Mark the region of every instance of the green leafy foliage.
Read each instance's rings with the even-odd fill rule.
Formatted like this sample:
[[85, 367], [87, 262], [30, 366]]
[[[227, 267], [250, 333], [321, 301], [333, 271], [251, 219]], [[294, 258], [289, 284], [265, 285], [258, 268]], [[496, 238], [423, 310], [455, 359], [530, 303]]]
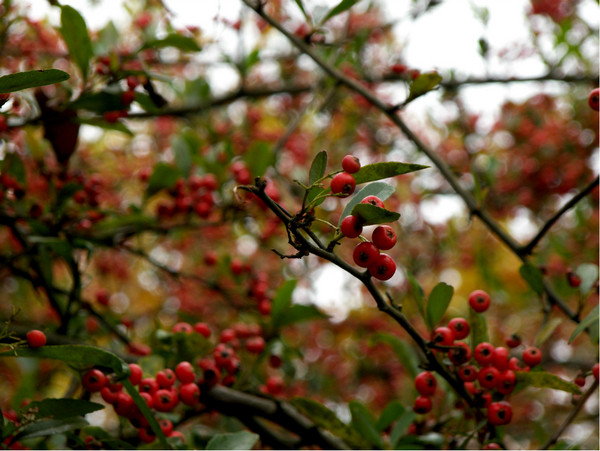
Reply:
[[487, 323], [484, 315], [480, 314], [476, 312], [471, 308], [469, 308], [469, 316], [470, 332], [471, 348], [473, 349], [480, 343], [489, 341], [487, 329]]
[[275, 164], [275, 155], [267, 142], [257, 141], [251, 145], [249, 149], [245, 153], [243, 158], [251, 174], [256, 177], [262, 177], [268, 168]]
[[105, 120], [96, 118], [78, 118], [77, 121], [78, 123], [92, 126], [101, 128], [108, 131], [117, 131], [125, 134], [131, 137], [135, 134], [124, 124], [121, 122], [110, 123]]
[[196, 52], [201, 50], [201, 48], [193, 38], [180, 35], [176, 33], [170, 33], [164, 38], [147, 41], [139, 50], [149, 49], [153, 49], [169, 47], [173, 47], [185, 52]]
[[62, 82], [68, 80], [71, 76], [67, 73], [57, 69], [47, 69], [43, 70], [34, 70], [10, 74], [0, 77], [0, 93], [9, 93], [19, 91], [30, 88], [44, 86]]
[[51, 417], [55, 419], [60, 419], [69, 418], [77, 416], [83, 416], [92, 412], [104, 409], [104, 405], [80, 399], [58, 398], [47, 398], [41, 401], [33, 401], [23, 408], [24, 411], [34, 414], [36, 418], [44, 418]]
[[412, 100], [436, 88], [442, 80], [442, 77], [436, 72], [429, 72], [425, 73], [422, 73], [414, 80], [410, 83], [410, 87], [409, 96], [408, 100]]
[[423, 289], [419, 282], [415, 278], [415, 277], [407, 271], [407, 276], [411, 290], [411, 298], [414, 300], [418, 310], [423, 318], [425, 318], [425, 294]]
[[313, 184], [324, 176], [326, 170], [327, 164], [328, 159], [327, 152], [323, 150], [318, 153], [313, 160], [309, 172], [309, 185]]
[[146, 197], [150, 197], [163, 189], [172, 188], [180, 177], [182, 176], [181, 171], [177, 168], [169, 164], [160, 162], [161, 163], [156, 164], [152, 173], [148, 180], [148, 185], [146, 191]]
[[393, 350], [410, 376], [414, 378], [418, 374], [419, 370], [418, 366], [419, 362], [418, 356], [413, 348], [403, 340], [396, 336], [388, 333], [378, 332], [371, 337], [371, 343], [385, 343], [392, 347]]
[[443, 282], [439, 282], [431, 292], [427, 302], [426, 311], [426, 321], [430, 330], [432, 330], [441, 320], [449, 305], [454, 292], [453, 287]]
[[578, 335], [582, 333], [585, 329], [593, 325], [597, 325], [599, 318], [599, 308], [598, 304], [593, 310], [589, 312], [587, 316], [579, 323], [571, 335], [569, 339], [569, 343], [572, 343]]
[[351, 401], [349, 404], [350, 411], [352, 416], [352, 425], [359, 434], [372, 445], [380, 449], [385, 447], [380, 434], [377, 429], [375, 419], [365, 406], [361, 403], [357, 401]]
[[259, 435], [245, 431], [240, 431], [240, 432], [217, 434], [212, 437], [207, 444], [205, 450], [248, 450], [252, 449], [259, 439]]
[[552, 318], [541, 327], [536, 336], [535, 341], [535, 346], [540, 347], [544, 342], [550, 338], [556, 329], [564, 321], [560, 318]]
[[536, 266], [529, 263], [525, 263], [519, 268], [519, 272], [522, 277], [528, 284], [537, 294], [541, 296], [544, 292], [543, 281], [543, 276], [541, 270]]
[[354, 195], [346, 205], [340, 216], [340, 221], [347, 216], [352, 213], [353, 208], [361, 202], [365, 198], [372, 195], [377, 197], [383, 201], [390, 197], [395, 191], [391, 185], [381, 182], [375, 182], [366, 186], [356, 193]]
[[369, 204], [363, 204], [359, 203], [354, 206], [350, 214], [360, 217], [364, 226], [371, 225], [391, 223], [397, 221], [401, 217], [399, 213], [394, 212]]
[[281, 319], [286, 311], [290, 308], [292, 301], [292, 295], [298, 281], [294, 279], [287, 280], [278, 288], [272, 301], [271, 314], [272, 323], [277, 328], [280, 324]]
[[326, 319], [330, 317], [322, 312], [316, 307], [312, 305], [295, 304], [289, 307], [281, 316], [279, 322], [279, 326], [281, 327], [300, 322], [319, 319]]
[[7, 173], [14, 177], [21, 185], [26, 186], [26, 171], [25, 167], [21, 158], [18, 154], [14, 153], [8, 153], [5, 157], [2, 163], [2, 173]]
[[385, 408], [376, 423], [376, 427], [379, 432], [383, 431], [404, 414], [406, 411], [405, 407], [397, 401], [391, 401]]
[[429, 168], [426, 166], [417, 164], [396, 162], [382, 162], [378, 163], [370, 164], [361, 167], [359, 171], [354, 174], [354, 177], [357, 185], [392, 177]]
[[523, 388], [529, 386], [540, 388], [548, 388], [563, 391], [574, 394], [581, 394], [581, 390], [574, 384], [566, 381], [554, 374], [542, 371], [534, 371], [526, 372], [521, 371], [517, 372], [516, 371], [518, 388]]
[[83, 417], [72, 417], [68, 418], [43, 420], [31, 423], [26, 426], [15, 435], [15, 440], [22, 440], [47, 436], [51, 436], [74, 430], [79, 429], [88, 425], [88, 423]]
[[83, 18], [77, 10], [67, 5], [61, 6], [61, 23], [60, 32], [68, 48], [70, 55], [78, 66], [85, 80], [88, 74], [90, 61], [93, 56], [93, 50], [91, 40], [88, 33], [88, 28]]
[[145, 400], [141, 396], [138, 391], [128, 379], [124, 379], [122, 382], [124, 387], [132, 398], [138, 408], [147, 421], [150, 427], [156, 436], [160, 444], [162, 449], [169, 449], [165, 436], [157, 420]]
[[361, 0], [343, 0], [328, 11], [326, 15], [321, 19], [320, 24], [321, 25], [325, 24], [328, 20], [340, 14], [349, 9]]
[[412, 409], [406, 409], [399, 419], [395, 423], [390, 433], [390, 438], [389, 438], [392, 449], [399, 449], [399, 443], [402, 438], [406, 432], [409, 426], [415, 419], [416, 415]]

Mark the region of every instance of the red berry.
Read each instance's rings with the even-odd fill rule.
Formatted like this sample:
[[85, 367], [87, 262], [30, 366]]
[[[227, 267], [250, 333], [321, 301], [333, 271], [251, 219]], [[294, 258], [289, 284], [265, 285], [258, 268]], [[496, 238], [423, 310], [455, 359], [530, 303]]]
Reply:
[[500, 445], [496, 443], [492, 442], [487, 444], [481, 449], [488, 450], [498, 450], [502, 449]]
[[448, 352], [448, 357], [453, 364], [458, 366], [463, 364], [467, 362], [471, 359], [471, 354], [472, 354], [470, 346], [464, 342], [454, 342], [451, 349]]
[[466, 365], [459, 370], [459, 378], [464, 382], [473, 382], [477, 377], [477, 369], [472, 365]]
[[153, 431], [149, 428], [139, 428], [138, 431], [138, 436], [140, 440], [144, 443], [148, 444], [151, 443], [156, 440], [156, 436]]
[[500, 375], [500, 371], [496, 367], [492, 366], [487, 366], [487, 367], [480, 369], [478, 373], [478, 379], [480, 386], [487, 389], [491, 389], [495, 388], [498, 382]]
[[32, 330], [26, 333], [26, 338], [28, 345], [32, 348], [36, 348], [43, 347], [46, 343], [47, 339], [43, 331], [37, 330]]
[[499, 393], [506, 395], [510, 394], [513, 390], [516, 384], [516, 377], [515, 372], [509, 369], [502, 372], [498, 380], [496, 388]]
[[107, 379], [103, 372], [98, 369], [92, 369], [86, 372], [82, 378], [82, 385], [85, 390], [92, 393], [100, 391], [105, 385]]
[[343, 158], [342, 163], [342, 167], [344, 171], [350, 174], [356, 173], [360, 170], [361, 166], [360, 162], [358, 158], [352, 155], [347, 155]]
[[263, 338], [259, 336], [249, 338], [246, 342], [246, 350], [247, 350], [252, 353], [256, 354], [260, 354], [265, 348], [266, 344], [264, 339]]
[[284, 390], [285, 386], [284, 382], [282, 378], [278, 376], [272, 376], [267, 379], [266, 384], [266, 390], [268, 394], [275, 395], [280, 395]]
[[356, 183], [354, 177], [350, 174], [346, 172], [342, 172], [333, 177], [330, 187], [333, 194], [337, 194], [341, 197], [346, 197], [354, 192]]
[[413, 408], [413, 411], [418, 414], [425, 414], [431, 411], [432, 407], [432, 402], [430, 398], [426, 396], [421, 395], [416, 398]]
[[491, 365], [493, 361], [495, 349], [491, 344], [486, 342], [482, 342], [477, 345], [474, 350], [474, 359], [482, 366]]
[[368, 270], [371, 276], [379, 280], [387, 280], [391, 278], [394, 274], [396, 270], [396, 265], [393, 259], [389, 255], [385, 254], [381, 254], [368, 266]]
[[437, 382], [434, 375], [430, 372], [426, 371], [418, 374], [415, 379], [415, 387], [420, 395], [429, 396], [434, 394], [437, 386]]
[[391, 227], [387, 225], [380, 225], [373, 231], [372, 238], [372, 242], [381, 250], [387, 250], [392, 248], [396, 244], [397, 238], [395, 233]]
[[599, 111], [600, 103], [600, 88], [595, 88], [597, 89], [592, 90], [588, 98], [588, 103], [591, 108], [596, 111]]
[[134, 408], [135, 404], [132, 397], [127, 393], [121, 391], [117, 394], [116, 399], [114, 406], [115, 412], [120, 416], [126, 417], [128, 418], [134, 414]]
[[145, 378], [140, 381], [139, 386], [139, 391], [141, 392], [145, 392], [149, 393], [153, 395], [159, 388], [159, 386], [157, 382], [154, 378]]
[[582, 281], [579, 275], [572, 271], [568, 271], [567, 274], [567, 279], [568, 283], [571, 287], [575, 288], [579, 287]]
[[219, 338], [220, 343], [226, 343], [234, 341], [237, 338], [235, 330], [231, 328], [230, 328], [222, 330], [220, 336], [220, 340]]
[[376, 261], [380, 254], [379, 250], [373, 243], [369, 242], [362, 242], [356, 246], [353, 252], [353, 259], [356, 265], [361, 267], [366, 268]]
[[103, 114], [103, 116], [104, 120], [109, 123], [115, 123], [118, 121], [121, 116], [121, 112], [119, 111], [108, 111]]
[[163, 418], [158, 421], [160, 427], [162, 431], [165, 436], [169, 436], [173, 431], [173, 425], [171, 421], [167, 419]]
[[280, 356], [278, 355], [273, 354], [269, 356], [269, 366], [273, 368], [279, 368], [282, 366], [283, 362]]
[[443, 346], [451, 346], [454, 342], [454, 338], [455, 340], [454, 334], [450, 328], [446, 327], [439, 327], [434, 330], [432, 336], [432, 340], [435, 344]]
[[592, 373], [595, 379], [598, 380], [599, 378], [599, 363], [595, 363], [592, 369]]
[[159, 389], [154, 393], [153, 398], [154, 409], [160, 412], [168, 412], [172, 410], [178, 403], [179, 399], [176, 391], [165, 389]]
[[134, 91], [124, 91], [121, 95], [121, 103], [125, 106], [129, 106], [135, 99], [135, 95], [136, 95]]
[[206, 338], [210, 338], [211, 332], [210, 328], [207, 323], [199, 322], [194, 325], [193, 329], [198, 333], [202, 335]]
[[542, 353], [540, 349], [536, 347], [529, 346], [524, 350], [522, 358], [525, 364], [529, 366], [529, 367], [533, 367], [537, 365], [541, 362], [542, 358]]
[[185, 322], [178, 322], [173, 326], [172, 331], [174, 333], [181, 333], [190, 334], [193, 332], [193, 328], [189, 323]]
[[508, 355], [509, 357], [508, 349], [503, 347], [496, 347], [494, 351], [493, 362], [492, 360], [492, 365], [499, 369], [500, 371], [504, 371], [508, 366]]
[[519, 336], [517, 334], [513, 334], [508, 337], [506, 337], [505, 341], [507, 346], [512, 349], [517, 347], [521, 344], [521, 340]]
[[169, 388], [173, 386], [176, 380], [176, 376], [173, 370], [167, 368], [156, 373], [156, 381], [160, 388]]
[[481, 290], [475, 290], [470, 294], [469, 299], [469, 303], [471, 307], [475, 312], [480, 313], [485, 312], [489, 308], [490, 304], [490, 297], [485, 291]]
[[370, 204], [380, 208], [384, 208], [383, 200], [382, 202], [378, 197], [373, 195], [370, 195], [366, 197], [359, 203]]
[[585, 376], [579, 374], [575, 377], [574, 382], [577, 386], [582, 387], [585, 385]]
[[112, 391], [108, 386], [104, 386], [100, 391], [100, 394], [103, 400], [109, 404], [113, 405], [116, 401], [117, 395], [118, 393]]
[[177, 378], [181, 384], [185, 384], [190, 383], [195, 381], [196, 377], [193, 367], [191, 363], [186, 361], [182, 361], [176, 366], [175, 371]]
[[130, 372], [129, 381], [134, 385], [138, 385], [141, 381], [143, 377], [143, 371], [141, 367], [137, 364], [133, 363], [130, 363], [129, 366]]
[[180, 386], [179, 389], [179, 396], [182, 403], [188, 406], [194, 406], [197, 402], [200, 396], [200, 390], [197, 384], [193, 383], [188, 383]]
[[340, 226], [340, 230], [343, 235], [349, 238], [355, 238], [359, 236], [362, 232], [363, 227], [360, 218], [357, 216], [352, 215], [348, 215], [341, 221]]
[[455, 340], [461, 340], [465, 338], [469, 335], [470, 329], [469, 323], [466, 319], [462, 318], [454, 318], [449, 321], [447, 327], [453, 332]]
[[513, 357], [509, 359], [509, 361], [508, 368], [513, 371], [523, 371], [527, 372], [531, 369], [526, 365], [522, 365], [520, 361], [517, 357]]
[[500, 401], [498, 402], [494, 402], [489, 405], [487, 412], [487, 417], [490, 424], [495, 425], [503, 425], [507, 424], [511, 421], [512, 417], [512, 407], [508, 402], [504, 401]]

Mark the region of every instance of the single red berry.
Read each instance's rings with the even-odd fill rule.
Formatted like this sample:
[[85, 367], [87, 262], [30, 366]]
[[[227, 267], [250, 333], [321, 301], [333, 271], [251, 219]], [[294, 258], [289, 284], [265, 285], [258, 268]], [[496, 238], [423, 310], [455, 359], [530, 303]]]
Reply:
[[486, 342], [482, 342], [477, 345], [474, 350], [474, 358], [476, 362], [483, 366], [491, 365], [493, 361], [495, 349], [494, 346]]
[[85, 390], [92, 393], [100, 391], [105, 385], [107, 380], [103, 372], [98, 369], [92, 369], [86, 372], [82, 378], [82, 385]]
[[356, 265], [361, 267], [366, 268], [376, 261], [380, 254], [379, 250], [373, 243], [369, 242], [362, 242], [356, 246], [353, 252], [353, 259]]
[[509, 363], [508, 368], [513, 371], [522, 371], [527, 372], [530, 370], [529, 366], [522, 364], [522, 363], [517, 357], [513, 357], [509, 359]]
[[346, 172], [342, 172], [333, 177], [330, 187], [333, 194], [337, 194], [341, 197], [346, 197], [354, 192], [356, 183], [354, 177], [350, 174]]
[[487, 412], [487, 417], [490, 424], [495, 425], [504, 425], [510, 423], [512, 416], [512, 407], [508, 402], [504, 401], [500, 401], [498, 402], [494, 402], [489, 405]]
[[130, 371], [129, 381], [134, 385], [138, 385], [141, 381], [143, 377], [143, 371], [141, 367], [137, 364], [133, 363], [128, 364]]
[[579, 374], [575, 377], [574, 382], [577, 386], [582, 387], [585, 385], [586, 380], [584, 375], [580, 374]]
[[592, 369], [592, 373], [595, 379], [598, 380], [599, 378], [599, 363], [595, 363]]
[[207, 323], [201, 322], [199, 322], [194, 325], [193, 329], [198, 333], [202, 335], [206, 338], [210, 338], [211, 332], [210, 328]]
[[415, 379], [415, 387], [420, 395], [429, 396], [434, 394], [437, 386], [437, 382], [434, 375], [430, 372], [426, 371], [418, 374]]
[[230, 328], [222, 330], [220, 336], [220, 340], [219, 338], [220, 343], [227, 343], [231, 342], [237, 338], [237, 336], [235, 330], [231, 328]]
[[178, 396], [176, 391], [167, 389], [159, 389], [154, 393], [153, 397], [154, 409], [160, 412], [168, 412], [172, 410], [177, 405], [179, 401]]
[[265, 388], [268, 393], [275, 396], [279, 395], [284, 392], [285, 384], [282, 378], [278, 376], [272, 376], [267, 379]]
[[377, 196], [371, 195], [364, 197], [364, 199], [359, 203], [370, 204], [380, 208], [384, 208], [383, 200], [382, 202]]
[[190, 362], [186, 361], [182, 361], [176, 366], [175, 371], [177, 378], [181, 384], [185, 384], [190, 383], [195, 381], [196, 377], [193, 366]]
[[508, 355], [509, 357], [508, 349], [503, 347], [496, 347], [494, 351], [493, 362], [492, 360], [492, 365], [499, 369], [500, 371], [504, 371], [508, 366]]
[[396, 244], [397, 240], [396, 235], [391, 226], [385, 225], [380, 225], [373, 231], [372, 238], [372, 242], [381, 250], [387, 250], [392, 248]]
[[140, 381], [139, 386], [139, 391], [141, 392], [145, 392], [149, 393], [153, 395], [159, 388], [158, 382], [153, 378], [145, 378]]
[[463, 364], [467, 362], [471, 359], [472, 352], [470, 347], [467, 343], [458, 341], [453, 343], [452, 348], [448, 352], [448, 357], [453, 364], [457, 366]]
[[134, 91], [124, 91], [121, 95], [121, 103], [125, 106], [129, 106], [135, 99], [136, 95]]
[[204, 263], [208, 266], [213, 266], [217, 263], [218, 259], [218, 256], [216, 252], [211, 250], [212, 251], [207, 251], [205, 255], [204, 256]]
[[269, 357], [269, 366], [273, 368], [279, 368], [281, 367], [283, 363], [282, 359], [279, 355], [273, 354], [272, 353]]
[[108, 111], [103, 114], [103, 116], [104, 120], [109, 123], [116, 123], [122, 115], [120, 111]]
[[517, 347], [520, 346], [521, 342], [521, 338], [516, 334], [511, 334], [510, 336], [506, 337], [505, 341], [507, 346], [512, 349]]
[[492, 366], [488, 366], [479, 370], [478, 375], [478, 379], [480, 386], [484, 388], [491, 389], [495, 388], [498, 382], [500, 375], [500, 371], [496, 367]]
[[340, 230], [342, 234], [346, 237], [351, 238], [355, 238], [359, 236], [362, 232], [363, 228], [361, 221], [359, 217], [354, 215], [348, 215], [341, 221], [340, 226]]
[[360, 162], [358, 158], [352, 155], [347, 155], [343, 158], [342, 163], [342, 167], [344, 171], [350, 174], [356, 173], [360, 170], [361, 166]]
[[596, 111], [599, 111], [600, 105], [600, 88], [596, 88], [590, 92], [588, 99], [588, 103], [591, 108]]
[[470, 295], [468, 300], [471, 307], [475, 312], [480, 313], [485, 312], [489, 308], [490, 304], [490, 297], [485, 291], [481, 290], [474, 290]]
[[248, 339], [245, 346], [247, 351], [248, 351], [255, 354], [260, 354], [265, 348], [266, 344], [264, 339], [260, 336], [256, 336]]
[[172, 331], [174, 333], [181, 333], [190, 334], [192, 333], [194, 329], [193, 328], [189, 323], [185, 322], [178, 322], [173, 326]]
[[426, 396], [421, 395], [417, 397], [413, 406], [413, 411], [418, 414], [425, 414], [431, 411], [432, 407], [432, 402], [430, 398]]
[[510, 394], [513, 390], [516, 384], [516, 375], [513, 370], [507, 369], [501, 373], [496, 386], [497, 391], [502, 394], [506, 395]]
[[167, 389], [173, 386], [176, 380], [176, 376], [172, 369], [168, 368], [157, 372], [156, 376], [156, 380], [160, 388], [165, 388]]
[[117, 402], [116, 401], [116, 400], [118, 393], [111, 391], [109, 387], [105, 386], [100, 390], [100, 394], [103, 400], [107, 403], [112, 405]]
[[153, 408], [153, 398], [152, 394], [145, 392], [140, 392], [140, 395], [144, 400], [146, 404], [149, 408]]
[[466, 319], [458, 317], [460, 318], [454, 318], [449, 321], [447, 327], [453, 332], [455, 340], [461, 340], [465, 338], [469, 335], [470, 329], [469, 323]]
[[574, 288], [576, 288], [580, 286], [582, 281], [580, 276], [576, 273], [570, 270], [567, 273], [567, 281], [570, 286]]
[[260, 313], [265, 316], [269, 315], [271, 311], [271, 301], [267, 299], [263, 299], [258, 303], [257, 308]]
[[26, 338], [28, 345], [32, 348], [37, 348], [45, 346], [47, 341], [46, 336], [43, 331], [37, 330], [32, 330], [26, 333]]
[[454, 338], [455, 340], [454, 334], [450, 328], [441, 326], [442, 327], [437, 327], [434, 331], [432, 335], [432, 340], [436, 345], [447, 346], [451, 346], [454, 342]]
[[179, 396], [182, 403], [188, 406], [194, 406], [197, 402], [200, 396], [200, 389], [197, 384], [193, 383], [188, 383], [180, 386], [179, 389]]
[[477, 374], [478, 372], [475, 366], [473, 365], [466, 365], [459, 369], [459, 378], [464, 382], [472, 382], [477, 378]]
[[169, 436], [173, 431], [173, 425], [171, 421], [167, 419], [163, 418], [161, 418], [158, 422], [160, 427], [162, 431], [165, 436]]
[[385, 254], [380, 254], [375, 261], [368, 265], [368, 270], [371, 276], [379, 280], [388, 280], [393, 276], [396, 271], [396, 265], [393, 259], [389, 255]]
[[138, 432], [138, 436], [141, 442], [148, 444], [151, 443], [156, 440], [156, 436], [153, 431], [149, 428], [139, 428], [137, 432]]
[[525, 349], [522, 356], [524, 363], [530, 367], [534, 367], [540, 363], [542, 359], [542, 353], [539, 348], [530, 346]]
[[121, 391], [117, 394], [116, 401], [114, 405], [115, 412], [120, 416], [128, 418], [134, 414], [134, 409], [135, 403], [132, 397], [127, 393]]

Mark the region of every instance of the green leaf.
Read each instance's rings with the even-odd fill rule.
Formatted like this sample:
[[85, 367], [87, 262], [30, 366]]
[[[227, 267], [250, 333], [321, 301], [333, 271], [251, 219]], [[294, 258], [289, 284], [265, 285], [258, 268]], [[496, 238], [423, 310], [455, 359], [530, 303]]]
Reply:
[[187, 178], [192, 164], [192, 151], [187, 140], [180, 136], [175, 136], [172, 141], [171, 146], [173, 150], [174, 154], [175, 164], [181, 173]]
[[519, 268], [519, 272], [521, 276], [536, 293], [541, 296], [544, 292], [543, 280], [543, 276], [541, 270], [536, 266], [529, 263], [525, 263]]
[[259, 435], [246, 431], [239, 431], [241, 432], [218, 434], [214, 435], [208, 442], [205, 449], [208, 450], [251, 450], [259, 440]]
[[390, 426], [390, 425], [404, 414], [406, 410], [404, 406], [397, 401], [391, 401], [385, 408], [380, 417], [377, 421], [376, 425], [377, 431], [381, 432]]
[[128, 365], [123, 360], [113, 353], [97, 347], [85, 345], [48, 345], [40, 348], [19, 348], [13, 351], [0, 352], [0, 356], [45, 358], [59, 360], [64, 362], [80, 370], [83, 370], [94, 366], [108, 368], [114, 372], [119, 380], [128, 377], [130, 372]]
[[298, 281], [294, 279], [289, 279], [284, 282], [277, 290], [271, 304], [271, 317], [274, 328], [280, 327], [281, 320], [285, 312], [290, 308], [292, 301], [292, 295]]
[[22, 411], [35, 414], [35, 418], [40, 418], [51, 417], [55, 419], [61, 419], [85, 415], [92, 412], [104, 409], [104, 405], [80, 399], [60, 398], [48, 398], [41, 401], [33, 401], [25, 406]]
[[267, 169], [275, 164], [275, 155], [268, 144], [265, 142], [258, 141], [253, 143], [250, 147], [244, 154], [243, 158], [251, 174], [255, 177], [262, 177]]
[[305, 10], [304, 6], [303, 5], [302, 0], [295, 0], [296, 3], [301, 11], [303, 15], [307, 21], [310, 21], [310, 18]]
[[125, 107], [121, 100], [122, 91], [108, 92], [110, 91], [101, 91], [99, 92], [82, 94], [79, 98], [70, 104], [70, 108], [75, 109], [82, 109], [94, 112], [98, 114], [102, 114], [109, 111], [114, 111], [123, 110]]
[[574, 383], [568, 382], [553, 374], [542, 371], [529, 371], [531, 372], [518, 371], [516, 373], [517, 379], [517, 383], [522, 386], [531, 386], [539, 388], [549, 388], [563, 391], [574, 394], [581, 394], [580, 389]]
[[162, 449], [169, 449], [169, 447], [164, 434], [157, 420], [145, 401], [141, 396], [138, 391], [128, 379], [124, 379], [122, 382], [124, 387], [130, 395], [142, 414], [146, 419], [148, 421], [149, 425], [159, 441], [160, 445]]
[[431, 330], [439, 323], [447, 309], [453, 295], [454, 291], [453, 287], [443, 282], [440, 282], [434, 287], [429, 296], [426, 308], [426, 321], [430, 330]]
[[390, 197], [395, 191], [394, 187], [388, 184], [381, 182], [375, 182], [366, 186], [356, 193], [350, 200], [345, 207], [340, 217], [340, 222], [351, 213], [355, 205], [359, 204], [363, 199], [371, 195], [378, 197], [379, 199], [383, 201]]
[[412, 409], [408, 410], [408, 408], [405, 412], [396, 423], [392, 429], [390, 433], [390, 443], [393, 449], [398, 449], [398, 443], [405, 433], [409, 426], [415, 419], [416, 415]]
[[105, 130], [113, 131], [117, 131], [133, 137], [134, 133], [125, 125], [120, 121], [113, 123], [108, 122], [105, 120], [97, 118], [77, 118], [77, 122], [81, 124], [88, 125], [101, 128]]
[[590, 311], [586, 317], [580, 322], [571, 335], [569, 339], [569, 344], [571, 344], [576, 337], [580, 334], [588, 327], [593, 324], [597, 324], [599, 320], [599, 310], [600, 306], [597, 305], [594, 309]]
[[309, 186], [313, 184], [324, 176], [326, 170], [328, 158], [327, 152], [324, 150], [318, 153], [313, 160], [309, 172], [309, 178], [308, 182]]
[[26, 186], [26, 171], [25, 166], [19, 155], [15, 153], [7, 153], [2, 164], [2, 173], [6, 173], [12, 175], [21, 185]]
[[349, 9], [361, 0], [342, 0], [340, 3], [328, 11], [328, 12], [320, 22], [320, 27], [324, 24], [330, 19], [335, 16]]
[[34, 70], [10, 74], [0, 77], [0, 93], [8, 93], [22, 90], [30, 88], [48, 85], [58, 83], [69, 79], [70, 75], [63, 71], [55, 69], [48, 69], [44, 70]]
[[395, 162], [381, 162], [379, 163], [369, 164], [361, 167], [359, 171], [353, 174], [357, 185], [373, 181], [379, 180], [396, 176], [424, 169], [429, 167], [424, 165]]
[[146, 197], [150, 197], [163, 189], [172, 188], [181, 176], [181, 172], [175, 167], [164, 162], [160, 162], [155, 165], [152, 175], [148, 178], [148, 185], [146, 191]]
[[485, 318], [485, 316], [476, 312], [471, 308], [469, 308], [469, 323], [471, 328], [470, 330], [471, 348], [473, 349], [480, 343], [489, 341], [488, 337], [487, 328], [487, 324]]
[[90, 61], [93, 56], [93, 50], [91, 41], [88, 33], [88, 29], [84, 19], [76, 9], [64, 4], [61, 8], [61, 25], [60, 32], [68, 48], [70, 55], [81, 70], [84, 79], [87, 79]]
[[581, 293], [585, 295], [593, 288], [595, 284], [598, 279], [599, 269], [597, 265], [593, 264], [589, 264], [585, 263], [578, 266], [575, 272], [581, 279], [581, 283], [579, 287]]
[[417, 281], [411, 273], [407, 272], [407, 276], [411, 289], [412, 296], [423, 319], [425, 319], [425, 294], [423, 289], [419, 282]]
[[412, 347], [398, 337], [387, 333], [380, 332], [373, 335], [370, 340], [371, 344], [382, 343], [388, 344], [393, 350], [406, 370], [410, 375], [412, 379], [418, 374], [419, 370], [418, 366], [419, 364], [419, 360], [417, 355]]
[[194, 52], [199, 51], [202, 49], [193, 38], [180, 35], [176, 33], [171, 33], [164, 38], [148, 41], [139, 50], [149, 49], [153, 49], [169, 47], [173, 47], [185, 52]]
[[15, 440], [22, 440], [59, 434], [84, 427], [88, 425], [88, 423], [83, 417], [70, 417], [72, 418], [54, 419], [39, 421], [29, 424], [22, 429], [15, 437]]
[[157, 224], [157, 219], [154, 217], [146, 216], [139, 213], [133, 213], [128, 215], [107, 217], [95, 225], [93, 229], [95, 239], [113, 239], [117, 235], [125, 236], [141, 232]]
[[443, 78], [436, 72], [428, 72], [421, 74], [414, 80], [410, 83], [409, 98], [407, 99], [411, 100], [416, 98], [432, 90], [439, 85]]
[[381, 436], [376, 427], [375, 420], [372, 415], [364, 405], [357, 401], [351, 401], [349, 404], [350, 411], [352, 416], [352, 425], [362, 437], [374, 446], [381, 449], [385, 447]]
[[540, 329], [536, 335], [534, 345], [537, 347], [541, 347], [544, 342], [549, 338], [550, 338], [558, 326], [563, 322], [563, 318], [553, 318], [544, 324]]
[[286, 310], [280, 318], [278, 325], [280, 328], [294, 323], [318, 319], [326, 319], [330, 317], [322, 312], [316, 307], [312, 305], [306, 305], [296, 304], [291, 306], [288, 310]]
[[324, 405], [311, 399], [305, 398], [295, 398], [290, 403], [303, 414], [313, 421], [315, 425], [324, 429], [336, 436], [340, 438], [350, 446], [354, 448], [364, 449], [368, 449], [369, 446], [357, 431], [344, 423], [337, 417], [337, 415]]
[[371, 204], [366, 204], [359, 203], [354, 206], [350, 214], [360, 217], [364, 226], [371, 225], [391, 223], [396, 221], [400, 218], [400, 214]]

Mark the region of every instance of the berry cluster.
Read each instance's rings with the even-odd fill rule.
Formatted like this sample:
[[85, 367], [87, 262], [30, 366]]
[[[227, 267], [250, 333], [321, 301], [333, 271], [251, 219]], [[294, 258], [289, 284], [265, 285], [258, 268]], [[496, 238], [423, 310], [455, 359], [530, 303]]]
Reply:
[[[193, 212], [201, 218], [205, 219], [209, 217], [213, 210], [215, 203], [214, 193], [218, 187], [218, 181], [214, 174], [208, 173], [204, 175], [193, 174], [187, 180], [179, 179], [168, 193], [173, 198], [171, 202], [165, 201], [160, 203], [157, 208], [157, 213], [160, 218], [172, 218], [179, 214], [188, 214]], [[140, 173], [141, 181], [146, 181], [150, 175], [148, 171]]]
[[360, 161], [355, 157], [351, 155], [346, 155], [342, 161], [342, 167], [344, 171], [334, 176], [331, 182], [330, 186], [332, 193], [340, 197], [346, 197], [350, 195], [354, 192], [356, 184], [353, 174], [359, 171], [361, 166]]

